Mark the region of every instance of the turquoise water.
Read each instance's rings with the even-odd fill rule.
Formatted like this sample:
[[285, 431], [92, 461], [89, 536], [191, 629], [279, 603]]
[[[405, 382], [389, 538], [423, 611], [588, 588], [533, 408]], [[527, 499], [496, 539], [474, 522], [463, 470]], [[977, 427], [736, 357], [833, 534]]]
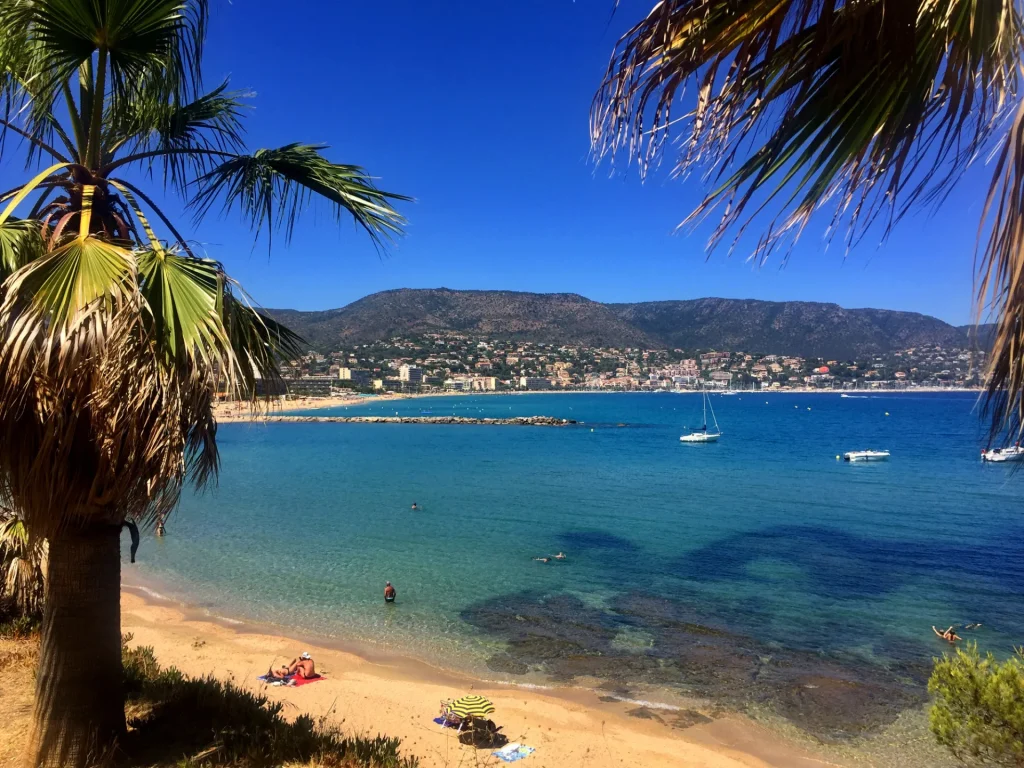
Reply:
[[[1024, 474], [978, 461], [983, 435], [972, 394], [957, 393], [844, 398], [831, 394], [762, 394], [712, 398], [725, 437], [715, 445], [680, 445], [684, 425], [700, 426], [699, 394], [562, 394], [456, 397], [353, 406], [336, 412], [495, 416], [547, 415], [584, 421], [575, 427], [318, 424], [222, 425], [219, 434], [224, 466], [217, 491], [188, 497], [168, 523], [168, 537], [143, 544], [137, 575], [220, 616], [263, 621], [303, 633], [369, 642], [495, 679], [596, 684], [622, 695], [657, 692], [703, 695], [732, 704], [763, 704], [818, 736], [839, 738], [890, 723], [898, 710], [920, 703], [930, 659], [946, 647], [931, 634], [931, 624], [984, 622], [972, 636], [982, 647], [1005, 653], [1024, 638]], [[858, 449], [889, 449], [888, 463], [846, 464], [835, 455]], [[385, 579], [396, 584], [400, 601], [386, 608], [381, 598]], [[568, 559], [544, 565], [531, 558], [562, 550]]]

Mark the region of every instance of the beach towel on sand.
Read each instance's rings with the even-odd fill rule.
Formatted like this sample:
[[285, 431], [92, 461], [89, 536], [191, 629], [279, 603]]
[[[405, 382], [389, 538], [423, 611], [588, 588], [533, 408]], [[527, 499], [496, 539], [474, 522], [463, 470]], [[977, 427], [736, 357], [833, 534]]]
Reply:
[[297, 675], [289, 675], [282, 680], [268, 677], [267, 675], [260, 675], [257, 679], [272, 685], [287, 685], [291, 687], [298, 687], [323, 680], [323, 676], [319, 675], [309, 678], [303, 678]]
[[492, 752], [492, 754], [507, 763], [515, 762], [528, 756], [534, 752], [534, 748], [514, 742], [507, 745], [500, 750]]

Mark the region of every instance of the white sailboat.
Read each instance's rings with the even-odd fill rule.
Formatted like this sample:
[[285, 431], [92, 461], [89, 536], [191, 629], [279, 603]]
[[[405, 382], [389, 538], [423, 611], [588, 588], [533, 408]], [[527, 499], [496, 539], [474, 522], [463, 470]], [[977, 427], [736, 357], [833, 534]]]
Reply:
[[[690, 443], [701, 443], [716, 442], [722, 434], [706, 391], [702, 389], [703, 407], [703, 425], [701, 430], [693, 432], [687, 435], [683, 435], [679, 438], [681, 442]], [[707, 424], [707, 413], [710, 408], [711, 414], [714, 425], [714, 431], [709, 431]]]

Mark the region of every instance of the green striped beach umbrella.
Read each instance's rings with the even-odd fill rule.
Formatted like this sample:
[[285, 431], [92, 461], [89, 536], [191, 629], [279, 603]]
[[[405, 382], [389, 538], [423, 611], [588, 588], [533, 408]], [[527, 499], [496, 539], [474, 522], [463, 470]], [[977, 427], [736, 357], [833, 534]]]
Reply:
[[487, 698], [477, 695], [467, 695], [452, 702], [449, 707], [449, 712], [461, 718], [474, 717], [483, 717], [494, 712], [495, 708], [492, 702]]

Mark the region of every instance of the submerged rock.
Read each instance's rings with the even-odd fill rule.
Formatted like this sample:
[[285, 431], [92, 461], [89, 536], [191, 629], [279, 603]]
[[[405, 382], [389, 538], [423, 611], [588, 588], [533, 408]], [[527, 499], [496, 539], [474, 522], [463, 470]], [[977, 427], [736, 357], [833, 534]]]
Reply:
[[[560, 683], [580, 678], [596, 678], [605, 682], [599, 687], [621, 694], [636, 685], [669, 687], [741, 710], [750, 705], [765, 706], [821, 740], [838, 741], [872, 732], [892, 723], [903, 710], [920, 705], [926, 698], [927, 664], [883, 667], [851, 655], [779, 647], [715, 624], [700, 622], [697, 607], [684, 601], [637, 593], [620, 596], [609, 609], [595, 608], [572, 596], [523, 593], [496, 598], [470, 607], [462, 615], [467, 622], [506, 641], [506, 649], [492, 657], [492, 668], [517, 675], [516, 670], [538, 669]], [[700, 722], [704, 715], [671, 717], [661, 711], [649, 715], [678, 728]], [[639, 632], [651, 639], [649, 647], [629, 646], [618, 641], [624, 631]], [[635, 710], [635, 716], [646, 717], [649, 710]]]

